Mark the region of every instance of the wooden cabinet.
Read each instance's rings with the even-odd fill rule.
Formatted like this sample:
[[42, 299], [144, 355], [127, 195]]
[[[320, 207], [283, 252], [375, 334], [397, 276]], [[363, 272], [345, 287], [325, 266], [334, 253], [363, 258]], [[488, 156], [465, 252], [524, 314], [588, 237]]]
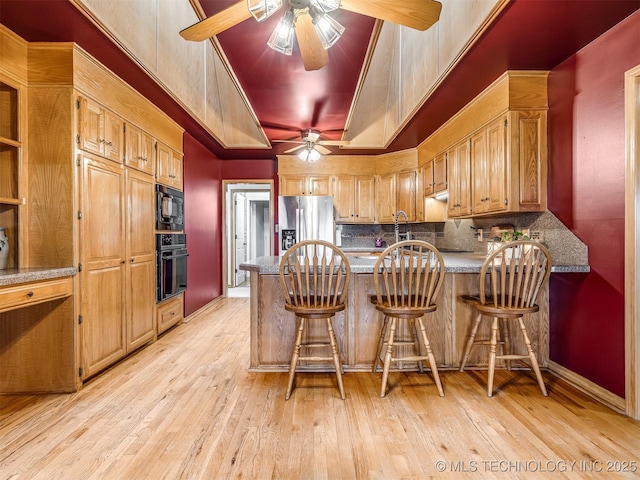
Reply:
[[155, 281], [155, 266], [154, 210], [155, 190], [152, 176], [128, 168], [125, 173], [127, 206], [126, 213], [126, 316], [127, 352], [134, 350], [155, 337], [154, 311], [156, 286]]
[[339, 223], [373, 223], [375, 220], [375, 177], [364, 175], [341, 175], [333, 177], [333, 189], [334, 205], [336, 213], [336, 221]]
[[157, 142], [157, 155], [156, 178], [157, 182], [172, 188], [183, 191], [183, 162], [182, 155], [161, 142]]
[[451, 147], [447, 152], [447, 156], [449, 168], [448, 197], [447, 214], [449, 218], [453, 218], [467, 216], [471, 214], [471, 190], [470, 186], [471, 174], [470, 140], [466, 139]]
[[397, 176], [396, 211], [404, 211], [407, 215], [409, 222], [415, 222], [417, 218], [416, 213], [416, 201], [417, 197], [416, 193], [417, 179], [417, 173], [416, 169], [411, 171], [399, 172]]
[[25, 108], [23, 91], [20, 85], [11, 83], [0, 74], [0, 227], [4, 228], [4, 232], [8, 239], [8, 245], [4, 245], [1, 249], [8, 249], [8, 254], [6, 268], [15, 268], [21, 265], [18, 247], [23, 236], [19, 233], [23, 227], [20, 222], [22, 214], [25, 187], [24, 182], [24, 175], [19, 175], [23, 170], [22, 158], [23, 150], [23, 119]]
[[0, 357], [0, 393], [8, 394], [58, 393], [75, 391], [77, 387], [78, 375], [75, 346], [76, 338], [74, 334], [76, 324], [74, 315], [73, 278], [69, 276], [7, 286], [0, 286], [0, 337], [2, 341], [2, 349]]
[[376, 179], [376, 221], [379, 223], [394, 223], [396, 210], [396, 173], [391, 174], [381, 175]]
[[153, 223], [154, 201], [154, 184], [151, 176], [90, 154], [82, 154], [82, 191], [80, 215], [80, 256], [81, 270], [80, 274], [81, 351], [82, 378], [90, 377], [155, 337], [154, 307], [155, 301], [155, 244]]
[[433, 161], [433, 193], [438, 193], [443, 191], [448, 188], [447, 166], [447, 157], [446, 153], [437, 156]]
[[443, 152], [426, 163], [423, 168], [423, 176], [424, 196], [429, 196], [445, 190], [448, 188], [447, 179], [447, 152]]
[[155, 173], [155, 141], [153, 137], [135, 125], [127, 124], [125, 130], [125, 143], [126, 147], [125, 164], [130, 167], [152, 175]]
[[179, 323], [183, 320], [183, 294], [176, 296], [164, 301], [156, 306], [156, 313], [157, 333], [160, 334]]
[[77, 141], [79, 146], [82, 150], [96, 154], [117, 162], [122, 162], [124, 149], [124, 121], [118, 116], [104, 108], [102, 105], [90, 99], [83, 97], [79, 97], [77, 101], [77, 107], [79, 110], [79, 121]]
[[506, 193], [506, 188], [508, 173], [506, 151], [506, 127], [507, 121], [506, 117], [501, 117], [471, 136], [472, 184], [472, 213], [477, 214], [498, 212], [507, 210], [509, 202]]
[[80, 231], [80, 297], [79, 311], [82, 321], [80, 327], [81, 377], [86, 378], [109, 366], [126, 354], [125, 307], [125, 192], [124, 171], [122, 165], [85, 153], [82, 157], [82, 183]]
[[281, 175], [279, 185], [279, 195], [291, 195], [295, 196], [306, 195], [323, 196], [332, 194], [332, 184], [330, 175]]

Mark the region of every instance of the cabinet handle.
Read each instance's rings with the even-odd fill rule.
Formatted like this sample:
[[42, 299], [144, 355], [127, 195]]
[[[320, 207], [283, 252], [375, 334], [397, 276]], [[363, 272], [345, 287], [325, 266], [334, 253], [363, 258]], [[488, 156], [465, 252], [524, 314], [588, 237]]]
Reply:
[[34, 292], [33, 291], [29, 291], [27, 294], [28, 299], [29, 298], [32, 298], [34, 294]]
[[133, 258], [131, 258], [130, 261], [132, 263], [134, 263], [135, 259]]
[[106, 140], [105, 139], [101, 139], [100, 138], [99, 143], [104, 143], [102, 144], [106, 143]]
[[111, 141], [105, 144], [110, 147], [113, 145], [113, 142], [112, 143]]

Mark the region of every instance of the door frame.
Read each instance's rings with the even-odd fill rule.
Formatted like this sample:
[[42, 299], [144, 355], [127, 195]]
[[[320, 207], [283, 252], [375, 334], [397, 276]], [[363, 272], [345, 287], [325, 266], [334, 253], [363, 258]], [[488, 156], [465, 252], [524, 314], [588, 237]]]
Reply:
[[640, 287], [640, 99], [640, 64], [625, 73], [625, 150], [626, 154], [625, 189], [625, 283], [624, 295], [625, 299], [625, 394], [626, 414], [635, 419], [640, 419], [640, 306], [640, 293], [636, 287]]
[[230, 188], [235, 185], [262, 185], [269, 188], [270, 217], [271, 225], [271, 238], [270, 255], [274, 255], [275, 250], [275, 236], [274, 232], [275, 224], [275, 183], [273, 179], [258, 179], [238, 180], [233, 179], [229, 180], [222, 180], [222, 210], [223, 214], [222, 231], [222, 296], [226, 298], [228, 290], [228, 268], [230, 251], [228, 243], [228, 231], [230, 227], [226, 222], [229, 205], [228, 206], [227, 195]]

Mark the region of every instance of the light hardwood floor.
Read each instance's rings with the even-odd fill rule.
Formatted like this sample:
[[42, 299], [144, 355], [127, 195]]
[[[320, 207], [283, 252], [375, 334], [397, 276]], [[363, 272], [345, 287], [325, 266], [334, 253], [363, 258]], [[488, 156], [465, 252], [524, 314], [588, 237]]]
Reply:
[[487, 399], [485, 389], [486, 372], [441, 372], [446, 397], [439, 397], [431, 375], [391, 373], [387, 397], [379, 398], [380, 373], [345, 373], [346, 401], [340, 400], [334, 374], [297, 374], [297, 386], [288, 402], [284, 400], [287, 373], [251, 373], [247, 371], [249, 348], [249, 304], [247, 298], [221, 300], [190, 321], [175, 328], [154, 343], [92, 381], [74, 395], [0, 396], [0, 479], [180, 479], [274, 478], [289, 479], [562, 478], [640, 478], [640, 424], [614, 412], [546, 375], [550, 396], [542, 397], [532, 374], [497, 372], [495, 397]]

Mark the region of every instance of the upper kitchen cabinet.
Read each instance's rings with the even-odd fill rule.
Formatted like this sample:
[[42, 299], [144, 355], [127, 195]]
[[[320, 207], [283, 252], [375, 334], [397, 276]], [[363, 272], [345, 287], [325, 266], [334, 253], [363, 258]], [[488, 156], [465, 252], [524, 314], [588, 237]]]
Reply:
[[156, 177], [157, 182], [172, 188], [183, 191], [183, 161], [182, 154], [172, 149], [161, 142], [157, 142], [157, 154]]
[[281, 175], [279, 185], [279, 194], [283, 195], [304, 196], [308, 195], [319, 196], [331, 195], [331, 175], [317, 174], [319, 175]]
[[[497, 80], [418, 147], [419, 158], [436, 158], [443, 152], [447, 152], [448, 160], [449, 217], [485, 216], [498, 213], [544, 211], [546, 207], [547, 150], [546, 141], [547, 117], [547, 72], [529, 71], [508, 71]], [[469, 172], [464, 159], [468, 155], [471, 167]], [[465, 208], [470, 197], [470, 208]]]
[[77, 107], [79, 111], [79, 123], [77, 141], [79, 147], [83, 150], [106, 158], [121, 163], [123, 159], [124, 145], [124, 122], [122, 118], [105, 109], [101, 104], [85, 97], [79, 97], [77, 101]]
[[375, 177], [371, 175], [338, 175], [333, 178], [333, 192], [336, 222], [341, 223], [373, 223], [375, 220]]
[[417, 196], [417, 170], [410, 170], [412, 171], [398, 172], [397, 177], [396, 209], [399, 211], [404, 211], [407, 215], [409, 222], [415, 222], [417, 219], [417, 210], [416, 206]]
[[447, 213], [449, 218], [463, 217], [471, 214], [471, 183], [470, 185], [471, 176], [470, 140], [466, 139], [461, 141], [449, 149], [446, 153], [449, 169], [450, 179], [448, 183], [448, 190]]
[[423, 167], [423, 192], [424, 196], [429, 196], [443, 191], [447, 189], [447, 156], [446, 152], [442, 152], [433, 159], [428, 161]]
[[155, 141], [153, 137], [135, 125], [127, 124], [125, 132], [125, 141], [126, 147], [125, 164], [140, 171], [153, 175], [155, 172], [156, 157], [155, 156]]
[[395, 172], [378, 176], [376, 183], [376, 219], [377, 223], [391, 223], [395, 222], [396, 204], [397, 199], [396, 194], [397, 181]]

